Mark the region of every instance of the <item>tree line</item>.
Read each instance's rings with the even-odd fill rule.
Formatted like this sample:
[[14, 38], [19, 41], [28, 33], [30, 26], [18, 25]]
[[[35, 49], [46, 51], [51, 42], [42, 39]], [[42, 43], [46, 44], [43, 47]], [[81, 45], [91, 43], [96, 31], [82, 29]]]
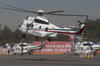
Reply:
[[89, 20], [86, 22], [86, 26], [83, 32], [83, 36], [87, 38], [87, 40], [96, 41], [100, 41], [100, 19], [95, 19], [97, 20]]

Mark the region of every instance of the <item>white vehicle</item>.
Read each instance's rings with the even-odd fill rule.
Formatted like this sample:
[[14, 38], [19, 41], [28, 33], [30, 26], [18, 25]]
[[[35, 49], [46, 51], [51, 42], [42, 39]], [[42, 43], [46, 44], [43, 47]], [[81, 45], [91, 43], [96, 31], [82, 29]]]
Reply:
[[[25, 9], [9, 5], [3, 5], [7, 7], [2, 7], [0, 8], [11, 10], [23, 12], [28, 13], [37, 14], [37, 16], [35, 17], [28, 17], [24, 19], [23, 20], [18, 26], [19, 30], [23, 32], [24, 33], [26, 33], [40, 37], [46, 37], [44, 36], [51, 37], [57, 37], [55, 36], [59, 33], [72, 34], [80, 34], [84, 28], [85, 26], [85, 22], [87, 21], [88, 17], [87, 15], [79, 15], [75, 14], [77, 15], [71, 14], [60, 14], [60, 12], [65, 12], [62, 10], [54, 11], [46, 12], [42, 11], [44, 10], [32, 11]], [[51, 23], [50, 24], [47, 18], [42, 15], [46, 14], [44, 15], [49, 15], [64, 16], [72, 16], [81, 17], [85, 17], [85, 21], [83, 22], [82, 22], [79, 20], [76, 21], [80, 24], [75, 27], [70, 27], [72, 26], [68, 27], [65, 27], [63, 28], [55, 25]]]
[[30, 46], [26, 43], [22, 43], [22, 42], [18, 44], [15, 44], [12, 48], [12, 52], [16, 55], [17, 54], [21, 54], [22, 55], [28, 53], [29, 54], [33, 53], [33, 50], [40, 50], [44, 47], [45, 43], [44, 42], [40, 45], [38, 46]]
[[100, 50], [100, 44], [95, 44], [91, 47], [93, 47], [93, 49], [98, 50]]
[[75, 55], [77, 55], [83, 53], [90, 53], [94, 51], [92, 46], [93, 44], [93, 43], [89, 41], [86, 41], [82, 42], [77, 42], [75, 46]]

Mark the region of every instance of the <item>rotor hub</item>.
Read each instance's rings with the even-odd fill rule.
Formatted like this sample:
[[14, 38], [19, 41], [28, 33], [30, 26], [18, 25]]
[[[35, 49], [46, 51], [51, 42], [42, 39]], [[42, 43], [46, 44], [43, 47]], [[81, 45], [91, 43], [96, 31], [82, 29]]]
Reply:
[[37, 10], [37, 12], [41, 13], [45, 13], [44, 12], [43, 10]]

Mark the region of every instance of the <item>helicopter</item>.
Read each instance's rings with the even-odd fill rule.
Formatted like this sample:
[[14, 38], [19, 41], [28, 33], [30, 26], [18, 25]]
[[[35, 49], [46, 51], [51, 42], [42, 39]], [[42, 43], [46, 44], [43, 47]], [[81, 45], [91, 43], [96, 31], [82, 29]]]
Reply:
[[[18, 29], [24, 33], [25, 33], [37, 36], [38, 37], [47, 37], [45, 36], [50, 37], [57, 37], [55, 36], [59, 33], [68, 34], [78, 34], [76, 35], [80, 34], [81, 34], [81, 33], [85, 27], [85, 24], [88, 18], [88, 15], [79, 15], [75, 14], [77, 15], [73, 14], [63, 14], [61, 13], [65, 11], [63, 10], [59, 10], [55, 11], [45, 12], [43, 10], [33, 11], [29, 10], [14, 6], [10, 5], [3, 5], [7, 7], [0, 7], [1, 8], [9, 10], [17, 11], [22, 12], [36, 14], [38, 15], [36, 17], [32, 17], [28, 16], [29, 17], [24, 18], [18, 26]], [[71, 27], [62, 27], [64, 28], [55, 25], [49, 22], [47, 18], [43, 16], [45, 15], [43, 14], [48, 15], [63, 16], [76, 16], [80, 17], [81, 16], [85, 17], [85, 19], [84, 23], [79, 20], [76, 21], [79, 23], [77, 26], [73, 27], [69, 26]]]

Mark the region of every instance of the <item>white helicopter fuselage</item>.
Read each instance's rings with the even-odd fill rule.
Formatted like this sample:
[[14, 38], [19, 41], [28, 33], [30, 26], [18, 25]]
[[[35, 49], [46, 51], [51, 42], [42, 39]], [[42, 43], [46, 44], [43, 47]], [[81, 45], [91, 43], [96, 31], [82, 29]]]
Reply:
[[[43, 19], [44, 23], [39, 23], [38, 21], [38, 23], [34, 21], [35, 19], [35, 17], [29, 17], [26, 19], [24, 19], [22, 23], [23, 23], [19, 29], [23, 32], [25, 33], [32, 34], [33, 35], [42, 37], [47, 36], [55, 37], [57, 33], [53, 32], [47, 32], [49, 27], [49, 29], [60, 28], [48, 22], [48, 20], [44, 18], [42, 18], [38, 16], [36, 19], [38, 19], [42, 21]], [[31, 23], [33, 24], [28, 28], [28, 24], [32, 24]]]
[[[18, 28], [20, 29], [18, 30], [20, 30], [24, 33], [26, 33], [37, 36], [42, 37], [48, 36], [49, 37], [54, 37], [58, 34], [56, 33], [64, 33], [69, 34], [67, 33], [72, 34], [76, 34], [76, 30], [77, 32], [78, 30], [77, 31], [75, 27], [75, 29], [73, 29], [69, 27], [62, 28], [55, 25], [51, 23], [49, 23], [47, 19], [43, 16], [38, 16], [36, 17], [28, 17], [22, 21]], [[77, 30], [78, 29], [82, 28], [83, 29], [85, 25], [83, 25], [85, 24], [81, 25], [81, 27], [77, 27]]]

